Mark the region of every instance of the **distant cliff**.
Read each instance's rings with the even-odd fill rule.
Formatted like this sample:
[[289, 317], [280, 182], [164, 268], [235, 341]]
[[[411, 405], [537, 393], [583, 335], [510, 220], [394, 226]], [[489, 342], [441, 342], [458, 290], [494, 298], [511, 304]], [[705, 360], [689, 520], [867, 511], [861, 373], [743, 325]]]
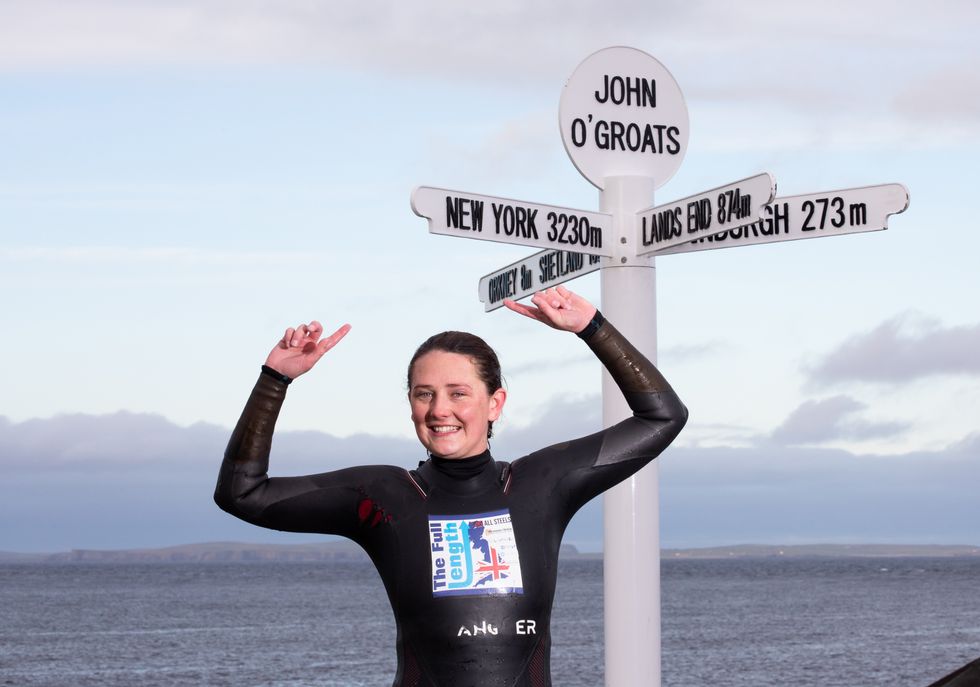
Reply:
[[912, 545], [890, 544], [822, 544], [800, 545], [762, 545], [744, 544], [740, 545], [687, 549], [666, 549], [662, 551], [662, 558], [693, 559], [782, 557], [800, 558], [805, 557], [830, 557], [835, 558], [858, 557], [947, 557], [980, 556], [980, 546], [962, 545]]
[[328, 542], [315, 544], [289, 545], [255, 544], [230, 542], [218, 542], [185, 545], [154, 549], [110, 550], [98, 550], [78, 549], [65, 552], [45, 554], [0, 554], [0, 562], [89, 563], [185, 563], [240, 562], [317, 562], [368, 561], [367, 556], [360, 547], [349, 542]]

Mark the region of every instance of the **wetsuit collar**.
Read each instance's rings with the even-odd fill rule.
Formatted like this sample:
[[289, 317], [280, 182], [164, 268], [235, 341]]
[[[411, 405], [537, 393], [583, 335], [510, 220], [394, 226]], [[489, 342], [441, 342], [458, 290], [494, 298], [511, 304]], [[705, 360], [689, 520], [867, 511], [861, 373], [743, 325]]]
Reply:
[[430, 454], [430, 459], [436, 470], [454, 479], [462, 480], [471, 478], [481, 473], [486, 466], [492, 459], [489, 449], [480, 454], [461, 459], [449, 459]]
[[481, 454], [461, 459], [449, 459], [433, 456], [419, 467], [419, 471], [430, 484], [450, 493], [461, 494], [474, 494], [492, 487], [500, 488], [498, 470], [488, 449]]

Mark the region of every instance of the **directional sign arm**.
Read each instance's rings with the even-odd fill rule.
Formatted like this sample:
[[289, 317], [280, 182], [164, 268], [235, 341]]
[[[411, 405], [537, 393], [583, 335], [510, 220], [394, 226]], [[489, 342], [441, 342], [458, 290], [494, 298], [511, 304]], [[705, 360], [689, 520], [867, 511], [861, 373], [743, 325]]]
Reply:
[[638, 256], [661, 252], [671, 247], [722, 232], [758, 219], [764, 207], [774, 199], [776, 186], [774, 178], [767, 172], [676, 201], [637, 212]]
[[485, 305], [485, 311], [489, 312], [503, 306], [504, 299], [517, 300], [599, 269], [601, 264], [599, 256], [574, 253], [558, 250], [544, 250], [483, 276], [479, 281], [479, 298]]
[[591, 254], [611, 256], [613, 252], [611, 235], [612, 214], [580, 210], [431, 187], [419, 186], [413, 191], [411, 201], [414, 213], [428, 220], [430, 233], [554, 249], [587, 252]]
[[765, 207], [759, 220], [721, 233], [680, 244], [657, 252], [662, 255], [773, 242], [885, 230], [889, 215], [902, 213], [908, 207], [910, 197], [907, 188], [903, 184], [894, 183], [793, 196], [779, 197]]

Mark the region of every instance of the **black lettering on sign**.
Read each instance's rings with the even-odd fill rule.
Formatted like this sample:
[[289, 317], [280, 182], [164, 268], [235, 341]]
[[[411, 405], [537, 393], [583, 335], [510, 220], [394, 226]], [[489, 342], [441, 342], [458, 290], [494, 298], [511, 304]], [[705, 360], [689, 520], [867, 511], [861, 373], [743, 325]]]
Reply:
[[515, 236], [538, 239], [537, 229], [535, 224], [537, 209], [530, 210], [522, 206], [514, 206], [492, 203], [492, 209], [495, 220], [495, 229], [497, 234], [503, 233], [507, 236]]
[[586, 123], [580, 118], [575, 118], [571, 124], [571, 137], [573, 144], [577, 147], [582, 147], [586, 141]]
[[751, 211], [751, 194], [742, 194], [740, 188], [736, 188], [727, 190], [719, 194], [717, 201], [718, 210], [717, 214], [719, 223], [724, 224], [732, 221], [749, 218]]
[[866, 203], [852, 203], [846, 206], [848, 211], [846, 214], [844, 199], [838, 196], [828, 198], [817, 198], [813, 200], [807, 200], [802, 203], [801, 211], [807, 213], [801, 228], [804, 232], [825, 229], [828, 219], [832, 228], [840, 228], [849, 222], [850, 226], [861, 226], [867, 223]]
[[584, 256], [579, 253], [575, 253], [563, 252], [566, 268], [563, 274], [569, 274], [577, 272], [581, 270], [584, 264]]
[[[665, 128], [665, 125], [652, 125], [647, 124], [647, 129], [654, 129], [657, 134], [657, 140], [656, 147], [650, 151], [656, 153], [663, 152], [663, 136]], [[651, 137], [652, 139], [652, 132]]]
[[680, 134], [679, 128], [672, 126], [667, 128], [667, 136], [670, 141], [670, 145], [666, 148], [666, 152], [672, 155], [678, 154], [680, 150], [680, 143], [677, 138]]
[[769, 236], [789, 233], [789, 210], [787, 201], [764, 206], [762, 210], [763, 217], [759, 220], [749, 224], [743, 225], [709, 236], [696, 239], [691, 243], [702, 243], [706, 241], [710, 243], [722, 242], [728, 239], [737, 240], [746, 240], [763, 236]]
[[523, 265], [520, 266], [520, 286], [523, 291], [529, 291], [532, 287], [533, 273]]
[[[595, 123], [593, 134], [596, 147], [602, 150], [617, 150], [653, 154], [668, 153], [674, 155], [680, 151], [680, 145], [676, 137], [679, 133], [679, 129], [661, 124], [638, 124], [633, 122], [626, 124], [619, 121], [597, 119]], [[670, 144], [665, 147], [664, 136], [666, 131]]]
[[779, 234], [781, 225], [783, 228], [783, 233], [788, 233], [788, 207], [787, 203], [773, 204], [764, 206], [762, 210], [762, 218], [755, 222], [747, 226], [751, 228], [752, 235], [758, 237], [760, 234], [767, 237]]
[[597, 102], [602, 103], [610, 102], [616, 105], [634, 105], [642, 107], [656, 107], [656, 80], [637, 77], [611, 75], [605, 74], [603, 78], [601, 90], [595, 90], [595, 98]]
[[843, 211], [844, 205], [843, 199], [835, 196], [835, 197], [831, 199], [831, 205], [833, 212], [831, 219], [831, 225], [835, 228], [839, 228], [843, 226], [845, 222], [845, 216]]
[[596, 147], [603, 150], [609, 150], [608, 122], [601, 120], [596, 120], [594, 131], [594, 138]]
[[612, 121], [610, 124], [610, 149], [614, 150], [618, 149], [622, 150], [626, 150], [623, 140], [623, 135], [625, 128], [622, 122], [616, 121]]
[[492, 304], [515, 295], [515, 291], [517, 276], [517, 269], [515, 268], [500, 273], [489, 280], [488, 289], [489, 300]]
[[781, 226], [783, 234], [789, 234], [789, 210], [787, 201], [780, 204], [776, 203], [766, 206], [767, 214], [771, 213], [772, 217], [767, 219], [767, 222], [771, 228], [773, 233], [779, 235]]
[[580, 271], [584, 265], [584, 256], [579, 253], [573, 253], [560, 250], [550, 252], [539, 259], [540, 281], [543, 284], [562, 278]]
[[641, 150], [645, 152], [648, 151], [655, 152], [661, 149], [661, 145], [658, 145], [661, 141], [662, 130], [658, 132], [658, 136], [656, 142], [654, 139], [654, 134], [655, 128], [647, 125], [644, 130], [644, 135]]
[[695, 233], [706, 230], [710, 227], [712, 219], [712, 212], [710, 200], [706, 198], [690, 202], [687, 206], [687, 233]]
[[680, 236], [682, 232], [681, 215], [682, 210], [679, 206], [672, 209], [668, 208], [650, 216], [648, 226], [648, 215], [641, 216], [641, 241], [644, 246], [660, 243], [674, 237]]
[[539, 260], [539, 283], [544, 284], [553, 279], [556, 269], [556, 261], [558, 251], [551, 251], [543, 255]]
[[567, 245], [602, 248], [601, 227], [592, 227], [587, 217], [580, 217], [576, 215], [567, 215], [563, 213], [548, 212], [547, 219], [550, 223], [550, 228], [546, 236], [548, 240]]
[[639, 150], [642, 143], [642, 135], [640, 127], [636, 124], [631, 122], [631, 123], [627, 125], [625, 133], [626, 135], [626, 145], [629, 150]]
[[591, 266], [599, 263], [601, 259], [600, 256], [596, 255], [589, 255], [588, 258], [589, 265]]
[[815, 231], [819, 226], [810, 223], [814, 220], [814, 216], [816, 212], [816, 205], [812, 200], [807, 200], [802, 203], [802, 211], [806, 213], [806, 217], [805, 217], [801, 228], [803, 232]]
[[482, 232], [484, 201], [446, 196], [446, 226], [455, 229]]
[[862, 226], [867, 224], [867, 212], [865, 203], [852, 203], [849, 205], [850, 219], [850, 226]]

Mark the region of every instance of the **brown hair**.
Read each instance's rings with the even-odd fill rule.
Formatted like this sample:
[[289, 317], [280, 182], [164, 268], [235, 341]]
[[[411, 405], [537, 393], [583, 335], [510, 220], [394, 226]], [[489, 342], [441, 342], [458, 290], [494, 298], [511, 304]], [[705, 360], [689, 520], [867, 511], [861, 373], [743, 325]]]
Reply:
[[[407, 387], [411, 390], [412, 373], [417, 360], [429, 352], [436, 351], [460, 354], [467, 357], [476, 369], [477, 375], [486, 386], [488, 394], [492, 394], [503, 386], [500, 364], [495, 351], [480, 337], [467, 332], [453, 331], [446, 331], [430, 337], [417, 348], [409, 363], [407, 373]], [[492, 435], [493, 421], [488, 421], [488, 440]]]

